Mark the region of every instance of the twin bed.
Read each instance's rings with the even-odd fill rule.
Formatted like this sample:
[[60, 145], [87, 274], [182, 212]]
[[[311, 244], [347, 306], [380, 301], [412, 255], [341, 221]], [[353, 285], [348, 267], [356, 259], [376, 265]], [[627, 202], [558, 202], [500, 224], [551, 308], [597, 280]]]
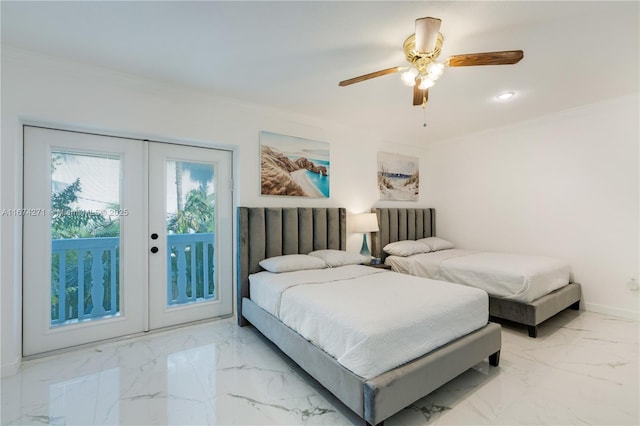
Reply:
[[344, 252], [346, 248], [346, 210], [341, 208], [254, 208], [240, 207], [238, 213], [238, 278], [237, 309], [239, 326], [251, 324], [346, 405], [368, 423], [375, 426], [486, 358], [494, 367], [498, 365], [501, 346], [500, 325], [488, 321], [489, 300], [485, 291], [359, 265]]
[[[489, 309], [492, 319], [503, 319], [526, 325], [530, 337], [536, 338], [539, 324], [568, 307], [578, 310], [581, 297], [581, 288], [579, 284], [570, 282], [570, 272], [568, 264], [553, 258], [500, 253], [480, 252], [456, 249], [446, 241], [435, 237], [435, 211], [431, 209], [410, 209], [376, 208], [380, 231], [375, 236], [372, 243], [373, 253], [398, 272], [478, 287], [490, 293]], [[390, 255], [383, 250], [386, 246], [395, 255]]]

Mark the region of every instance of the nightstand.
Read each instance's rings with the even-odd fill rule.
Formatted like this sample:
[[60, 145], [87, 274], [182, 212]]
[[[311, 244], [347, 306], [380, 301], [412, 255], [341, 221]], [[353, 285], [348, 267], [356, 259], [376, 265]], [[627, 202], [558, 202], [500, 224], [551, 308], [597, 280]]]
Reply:
[[392, 269], [390, 265], [387, 265], [383, 263], [377, 264], [369, 264], [371, 263], [363, 265], [368, 266], [381, 269], [390, 270]]

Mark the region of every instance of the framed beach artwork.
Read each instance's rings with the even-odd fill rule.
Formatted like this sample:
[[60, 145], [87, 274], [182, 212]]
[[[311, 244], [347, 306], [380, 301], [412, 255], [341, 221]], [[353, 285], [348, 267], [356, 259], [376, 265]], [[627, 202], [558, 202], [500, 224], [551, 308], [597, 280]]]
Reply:
[[260, 136], [261, 164], [261, 195], [280, 196], [295, 196], [313, 198], [330, 198], [330, 151], [328, 143], [296, 137], [261, 131]]
[[377, 176], [380, 195], [380, 200], [390, 200], [417, 201], [419, 194], [419, 158], [383, 152], [378, 152], [378, 157]]

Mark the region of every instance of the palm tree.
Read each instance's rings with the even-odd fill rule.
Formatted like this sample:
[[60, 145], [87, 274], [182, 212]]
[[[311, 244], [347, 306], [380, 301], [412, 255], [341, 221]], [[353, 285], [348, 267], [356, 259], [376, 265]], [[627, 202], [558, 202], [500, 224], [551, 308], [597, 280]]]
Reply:
[[201, 187], [207, 188], [208, 184], [213, 180], [213, 168], [211, 164], [176, 161], [175, 164], [175, 170], [176, 176], [175, 180], [177, 199], [177, 211], [183, 210], [183, 175], [184, 171], [188, 171], [191, 179], [199, 183]]

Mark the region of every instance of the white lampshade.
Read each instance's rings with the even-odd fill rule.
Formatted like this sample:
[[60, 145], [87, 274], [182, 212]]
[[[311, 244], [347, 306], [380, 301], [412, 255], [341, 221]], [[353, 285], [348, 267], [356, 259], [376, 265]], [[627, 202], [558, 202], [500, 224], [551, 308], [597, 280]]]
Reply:
[[441, 77], [444, 71], [444, 64], [439, 62], [430, 62], [426, 69], [430, 79], [434, 81]]
[[418, 74], [418, 70], [414, 68], [412, 68], [408, 70], [401, 74], [401, 78], [404, 84], [408, 86], [413, 87], [416, 83], [415, 78], [416, 78]]
[[353, 232], [360, 233], [376, 232], [379, 231], [377, 216], [375, 213], [363, 213], [365, 214], [353, 215]]
[[419, 89], [421, 90], [425, 90], [434, 86], [435, 83], [436, 82], [426, 76], [422, 76], [421, 81], [419, 85]]

